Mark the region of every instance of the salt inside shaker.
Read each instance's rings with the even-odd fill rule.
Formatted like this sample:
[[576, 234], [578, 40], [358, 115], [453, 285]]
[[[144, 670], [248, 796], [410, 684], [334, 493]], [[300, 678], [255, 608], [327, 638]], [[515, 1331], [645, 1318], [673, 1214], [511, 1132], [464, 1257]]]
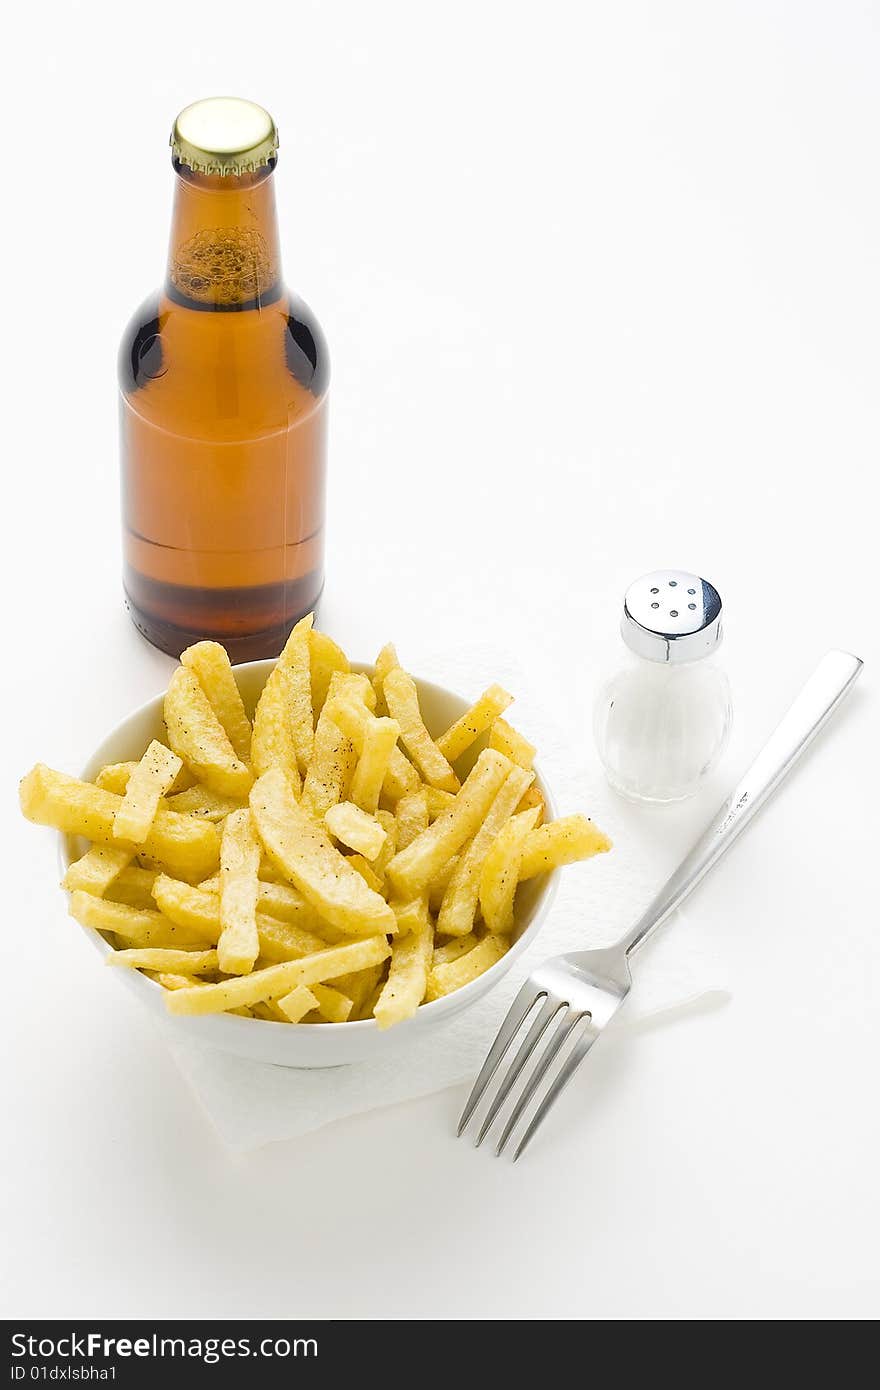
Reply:
[[634, 582], [626, 592], [620, 632], [626, 647], [625, 662], [604, 686], [597, 699], [594, 714], [594, 730], [598, 750], [611, 785], [630, 798], [662, 802], [680, 800], [692, 794], [726, 747], [732, 718], [730, 687], [725, 673], [714, 658], [722, 638], [722, 601], [714, 585], [696, 575], [676, 569], [651, 572]]

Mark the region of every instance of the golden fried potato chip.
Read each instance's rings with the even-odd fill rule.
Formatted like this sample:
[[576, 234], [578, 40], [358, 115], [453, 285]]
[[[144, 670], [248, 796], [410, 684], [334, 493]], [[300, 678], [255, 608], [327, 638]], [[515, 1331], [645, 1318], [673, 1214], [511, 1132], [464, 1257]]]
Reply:
[[185, 790], [166, 797], [164, 804], [167, 809], [183, 814], [198, 816], [216, 824], [223, 820], [233, 811], [241, 808], [243, 803], [240, 799], [224, 797], [199, 783]]
[[494, 841], [509, 820], [534, 774], [514, 765], [499, 790], [481, 825], [462, 854], [446, 890], [437, 921], [437, 932], [447, 936], [464, 936], [472, 930], [478, 903], [481, 871], [486, 857]]
[[[113, 829], [116, 815], [122, 800], [121, 796], [37, 764], [20, 783], [20, 806], [27, 819], [93, 841], [110, 844], [114, 843]], [[142, 848], [152, 858], [162, 862], [177, 876], [191, 880], [199, 880], [214, 872], [219, 862], [219, 838], [215, 825], [160, 808]]]
[[318, 1008], [318, 1001], [314, 993], [306, 985], [296, 985], [294, 989], [277, 1001], [277, 1007], [288, 1022], [296, 1024], [301, 1021], [306, 1014]]
[[169, 790], [182, 766], [182, 760], [162, 743], [153, 740], [131, 774], [121, 803], [115, 815], [113, 828], [114, 838], [133, 844], [142, 844], [146, 840], [162, 799]]
[[375, 860], [387, 841], [387, 833], [378, 820], [353, 803], [348, 801], [335, 804], [328, 809], [324, 818], [326, 828], [335, 839], [364, 856], [369, 861]]
[[200, 781], [221, 795], [237, 798], [246, 797], [253, 779], [250, 770], [238, 757], [227, 735], [196, 678], [185, 666], [179, 666], [173, 674], [165, 697], [164, 715], [171, 747]]
[[250, 803], [258, 834], [268, 855], [319, 914], [332, 925], [351, 935], [362, 936], [372, 932], [392, 932], [397, 928], [393, 911], [379, 894], [369, 888], [360, 876], [334, 847], [326, 833], [296, 802], [284, 774], [276, 769], [264, 774], [252, 789]]
[[484, 922], [491, 932], [511, 933], [514, 923], [514, 902], [524, 845], [539, 816], [539, 808], [533, 807], [512, 816], [502, 828], [483, 859], [479, 882], [479, 899]]
[[400, 898], [411, 898], [419, 894], [444, 867], [449, 858], [475, 833], [511, 768], [509, 760], [492, 750], [483, 750], [454, 803], [405, 849], [399, 852], [388, 866], [387, 875]]
[[460, 784], [454, 771], [429, 734], [422, 719], [416, 686], [411, 677], [399, 667], [394, 667], [384, 678], [383, 691], [389, 714], [400, 726], [400, 740], [415, 765], [428, 784], [449, 792], [456, 792]]
[[185, 975], [200, 975], [218, 970], [218, 956], [216, 950], [192, 951], [156, 948], [134, 948], [111, 951], [105, 958], [105, 964], [161, 972], [179, 972]]
[[421, 920], [403, 939], [396, 940], [393, 945], [388, 977], [373, 1008], [373, 1013], [380, 1029], [385, 1029], [412, 1016], [425, 997], [429, 970], [432, 964], [434, 929], [428, 913], [427, 900], [423, 896]]
[[69, 891], [80, 889], [99, 897], [104, 894], [134, 858], [134, 849], [128, 846], [96, 844], [87, 853], [68, 867], [61, 885]]
[[329, 701], [322, 710], [314, 736], [314, 753], [305, 775], [301, 800], [302, 809], [319, 821], [323, 820], [328, 810], [347, 796], [356, 762], [356, 753], [352, 743], [330, 716]]
[[157, 911], [135, 908], [91, 895], [77, 889], [70, 895], [69, 906], [70, 915], [82, 925], [106, 934], [110, 933], [133, 947], [156, 947], [185, 950], [202, 950], [213, 943], [203, 933], [177, 925]]
[[296, 794], [302, 789], [291, 715], [292, 699], [290, 675], [284, 667], [276, 666], [268, 678], [259, 699], [255, 713], [251, 747], [251, 760], [255, 774], [259, 776], [274, 767], [279, 767], [286, 773]]
[[248, 808], [230, 813], [225, 822], [221, 839], [219, 912], [221, 928], [217, 950], [221, 971], [228, 974], [245, 974], [252, 970], [259, 953], [256, 913], [259, 886], [258, 873], [262, 852]]
[[393, 719], [370, 717], [363, 726], [363, 736], [357, 763], [351, 784], [351, 800], [368, 813], [374, 813], [378, 806], [379, 798], [400, 733], [400, 726]]
[[513, 702], [513, 697], [500, 686], [494, 684], [487, 688], [473, 706], [455, 721], [437, 741], [437, 747], [450, 763], [454, 763], [493, 723]]
[[350, 664], [344, 652], [329, 636], [312, 628], [309, 632], [309, 647], [311, 690], [313, 717], [317, 720], [324, 705], [333, 674], [346, 674], [350, 672]]
[[531, 768], [537, 751], [535, 747], [503, 719], [498, 717], [492, 725], [489, 738], [489, 747], [498, 750], [516, 764], [527, 769]]
[[564, 865], [587, 859], [599, 853], [607, 852], [612, 846], [610, 839], [584, 815], [575, 814], [549, 822], [529, 832], [523, 848], [519, 877], [523, 881]]
[[433, 967], [428, 978], [425, 998], [430, 1001], [451, 993], [474, 980], [499, 961], [509, 948], [509, 939], [504, 936], [492, 934], [482, 939], [479, 944], [456, 959]]
[[389, 642], [382, 648], [377, 657], [374, 667], [373, 686], [377, 700], [376, 709], [381, 716], [388, 713], [383, 687], [385, 677], [393, 669], [399, 667], [399, 663], [396, 650], [393, 644]]
[[202, 1014], [218, 1012], [243, 1005], [249, 1006], [267, 999], [278, 999], [287, 995], [299, 984], [311, 986], [378, 962], [390, 956], [391, 949], [385, 937], [380, 935], [350, 942], [295, 960], [255, 970], [250, 974], [214, 984], [169, 993], [165, 1001], [170, 1011], [177, 1014]]
[[313, 614], [308, 614], [295, 625], [278, 659], [277, 668], [287, 672], [286, 686], [290, 703], [289, 712], [293, 740], [300, 771], [304, 774], [312, 758], [315, 726], [312, 705], [310, 638], [313, 622]]
[[180, 662], [192, 671], [214, 711], [238, 758], [244, 763], [249, 763], [252, 731], [226, 650], [217, 642], [203, 641], [186, 648], [180, 655]]
[[422, 787], [419, 791], [407, 794], [398, 801], [396, 808], [397, 832], [397, 850], [404, 849], [420, 834], [428, 827], [429, 822], [427, 792]]
[[[324, 710], [351, 741], [358, 755], [363, 751], [366, 726], [370, 718], [370, 711], [359, 701], [348, 698], [345, 694], [335, 695], [331, 692]], [[382, 790], [393, 802], [406, 794], [418, 790], [420, 785], [419, 773], [396, 744], [391, 750]]]

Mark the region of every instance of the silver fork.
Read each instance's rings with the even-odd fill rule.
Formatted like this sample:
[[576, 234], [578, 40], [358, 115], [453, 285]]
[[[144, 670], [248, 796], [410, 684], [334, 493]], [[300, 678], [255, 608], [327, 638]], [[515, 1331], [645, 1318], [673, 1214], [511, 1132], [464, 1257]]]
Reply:
[[[553, 957], [536, 969], [519, 990], [474, 1085], [461, 1116], [457, 1134], [463, 1134], [524, 1023], [533, 1016], [519, 1048], [492, 1095], [476, 1139], [477, 1147], [487, 1135], [530, 1059], [535, 1058], [498, 1139], [495, 1155], [500, 1155], [568, 1042], [574, 1042], [539, 1102], [512, 1156], [516, 1162], [607, 1023], [621, 1006], [631, 987], [629, 957], [676, 909], [724, 853], [769, 798], [851, 688], [862, 667], [861, 659], [840, 651], [831, 651], [823, 658], [760, 753], [689, 853], [628, 933], [612, 947]], [[536, 1050], [547, 1034], [542, 1051]]]

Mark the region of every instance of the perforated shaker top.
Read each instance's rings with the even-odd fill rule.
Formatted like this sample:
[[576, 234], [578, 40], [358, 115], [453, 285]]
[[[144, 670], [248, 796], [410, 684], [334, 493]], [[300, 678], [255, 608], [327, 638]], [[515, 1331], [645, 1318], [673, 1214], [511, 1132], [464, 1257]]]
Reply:
[[621, 629], [622, 638], [635, 653], [649, 660], [668, 663], [690, 662], [708, 655], [717, 648], [722, 638], [722, 602], [719, 593], [710, 582], [690, 572], [675, 570], [659, 570], [642, 576], [631, 585], [625, 595]]

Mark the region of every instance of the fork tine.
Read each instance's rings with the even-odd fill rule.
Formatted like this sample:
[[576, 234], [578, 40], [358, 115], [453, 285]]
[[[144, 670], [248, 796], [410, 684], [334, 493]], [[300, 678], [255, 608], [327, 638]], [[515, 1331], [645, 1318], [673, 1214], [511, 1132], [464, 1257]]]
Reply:
[[501, 1081], [489, 1107], [475, 1142], [475, 1148], [479, 1146], [492, 1125], [500, 1109], [544, 1032], [560, 1009], [566, 1006], [559, 1000], [549, 995], [537, 1013], [523, 1042]]
[[511, 1134], [552, 1063], [579, 1020], [583, 1018], [583, 1014], [570, 1011], [559, 1025], [528, 1078], [505, 1126], [495, 1151], [496, 1156], [500, 1156], [504, 1149]]
[[514, 1000], [501, 1026], [475, 1082], [461, 1115], [456, 1134], [460, 1137], [519, 1028], [537, 1001], [546, 996], [546, 991], [537, 991], [528, 979], [523, 985]]
[[597, 1033], [587, 1032], [580, 1038], [556, 1078], [547, 1091], [526, 1129], [513, 1155], [513, 1163], [519, 1158], [541, 1124], [548, 1112], [572, 1077], [596, 1039]]

